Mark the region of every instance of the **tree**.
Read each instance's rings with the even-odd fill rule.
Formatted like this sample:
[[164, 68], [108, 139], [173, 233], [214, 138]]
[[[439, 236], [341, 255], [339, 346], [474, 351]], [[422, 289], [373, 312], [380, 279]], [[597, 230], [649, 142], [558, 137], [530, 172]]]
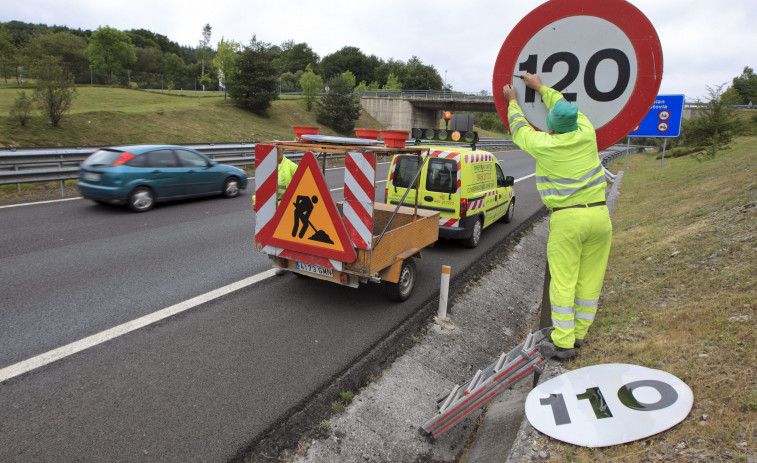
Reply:
[[227, 41], [222, 37], [218, 43], [217, 54], [213, 61], [213, 65], [219, 70], [220, 80], [224, 90], [224, 99], [226, 99], [226, 90], [229, 82], [232, 82], [235, 78], [238, 71], [236, 61], [237, 53], [242, 45], [232, 40]]
[[374, 79], [375, 70], [381, 65], [381, 61], [375, 55], [367, 56], [361, 52], [359, 48], [350, 46], [346, 46], [338, 51], [324, 57], [321, 61], [321, 65], [322, 75], [328, 79], [336, 75], [340, 75], [346, 71], [351, 71], [355, 76], [357, 81], [369, 81]]
[[350, 89], [354, 89], [356, 85], [356, 78], [354, 74], [350, 71], [346, 71], [342, 73], [342, 76], [346, 81], [349, 85]]
[[31, 62], [37, 61], [43, 56], [55, 56], [61, 58], [61, 65], [67, 68], [71, 71], [84, 69], [88, 68], [89, 63], [85, 53], [87, 46], [87, 41], [82, 37], [73, 34], [69, 32], [58, 32], [54, 33], [42, 34], [33, 37], [25, 49], [24, 53]]
[[179, 56], [174, 53], [164, 53], [161, 64], [161, 72], [168, 76], [169, 84], [169, 89], [173, 88], [176, 80], [186, 74], [186, 66], [183, 60]]
[[281, 47], [281, 53], [274, 61], [274, 65], [281, 74], [288, 72], [295, 74], [299, 71], [305, 71], [309, 64], [314, 73], [318, 71], [319, 56], [305, 43], [300, 43], [296, 44], [291, 40], [283, 43]]
[[311, 111], [313, 109], [313, 105], [318, 95], [323, 90], [323, 82], [322, 78], [314, 73], [311, 66], [308, 65], [305, 72], [300, 79], [299, 82], [305, 97], [307, 111]]
[[757, 103], [757, 76], [752, 68], [746, 66], [740, 76], [733, 79], [733, 85], [732, 87], [739, 96], [740, 100], [739, 104], [748, 104], [751, 100], [753, 104]]
[[26, 92], [21, 91], [14, 102], [13, 106], [10, 111], [10, 116], [18, 119], [22, 126], [25, 126], [25, 124], [30, 117], [33, 104], [33, 99], [26, 96]]
[[238, 75], [228, 88], [229, 94], [237, 106], [260, 115], [266, 115], [266, 111], [277, 97], [278, 76], [272, 64], [270, 45], [259, 41], [253, 36], [251, 41], [237, 57]]
[[[207, 22], [203, 29], [202, 34], [203, 38], [199, 41], [199, 46], [202, 58], [202, 66], [200, 76], [201, 74], [201, 80], [202, 82], [206, 75], [205, 70], [205, 64], [206, 52], [208, 48], [212, 32], [212, 28]], [[205, 89], [205, 84], [202, 84], [203, 88], [203, 92]]]
[[97, 69], [108, 71], [109, 82], [112, 86], [113, 81], [112, 76], [114, 71], [119, 71], [132, 65], [137, 61], [137, 58], [134, 46], [126, 33], [107, 26], [103, 27], [102, 26], [93, 32], [88, 46], [85, 53], [91, 64]]
[[714, 87], [706, 86], [710, 97], [709, 101], [700, 109], [701, 115], [683, 121], [682, 125], [684, 144], [698, 150], [710, 158], [714, 158], [718, 150], [725, 148], [731, 141], [733, 137], [741, 129], [741, 124], [733, 108], [726, 106], [721, 97], [723, 93], [722, 89], [726, 84]]
[[401, 83], [403, 89], [412, 90], [442, 90], [443, 86], [442, 78], [433, 66], [424, 65], [418, 57], [414, 56], [408, 61]]
[[300, 70], [294, 73], [290, 72], [286, 72], [282, 74], [279, 78], [280, 92], [301, 92], [302, 88], [300, 84], [300, 80], [305, 73], [304, 71]]
[[330, 91], [322, 97], [317, 106], [317, 121], [332, 128], [339, 133], [348, 134], [354, 130], [355, 122], [359, 119], [361, 112], [360, 101], [358, 97], [352, 94], [352, 88], [349, 83], [342, 75], [331, 78], [327, 82]]
[[34, 67], [35, 74], [37, 81], [37, 86], [34, 92], [34, 99], [38, 104], [43, 115], [47, 116], [54, 127], [57, 127], [64, 113], [69, 109], [76, 94], [76, 90], [73, 86], [73, 76], [60, 65], [60, 59], [56, 57], [43, 57]]
[[16, 69], [18, 65], [18, 55], [16, 46], [13, 43], [13, 39], [11, 33], [3, 25], [0, 29], [0, 71], [5, 79], [6, 85], [11, 69]]
[[387, 78], [387, 83], [382, 87], [383, 89], [394, 90], [401, 90], [402, 86], [398, 78], [392, 73], [390, 73]]

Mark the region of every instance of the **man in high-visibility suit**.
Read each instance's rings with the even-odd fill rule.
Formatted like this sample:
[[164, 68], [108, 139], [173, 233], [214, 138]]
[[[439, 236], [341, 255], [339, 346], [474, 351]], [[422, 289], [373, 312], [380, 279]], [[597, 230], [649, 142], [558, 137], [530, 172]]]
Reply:
[[560, 92], [543, 85], [538, 75], [527, 73], [522, 77], [528, 87], [538, 92], [548, 110], [547, 121], [548, 133], [535, 130], [527, 121], [516, 99], [516, 92], [511, 84], [503, 88], [503, 95], [509, 103], [508, 120], [513, 142], [536, 159], [536, 185], [542, 201], [551, 212], [547, 250], [547, 256], [551, 280], [549, 290], [552, 324], [551, 340], [556, 347], [556, 358], [567, 359], [575, 356], [574, 347], [580, 347], [594, 319], [611, 246], [612, 228], [605, 196], [605, 175], [599, 159], [595, 131], [591, 123], [576, 107], [565, 100]]
[[[283, 154], [283, 149], [277, 148], [277, 205], [279, 204], [297, 169], [298, 165], [287, 158]], [[287, 271], [278, 267], [275, 272], [276, 275], [283, 275]], [[256, 200], [256, 195], [253, 195], [252, 202], [253, 211], [255, 210]]]

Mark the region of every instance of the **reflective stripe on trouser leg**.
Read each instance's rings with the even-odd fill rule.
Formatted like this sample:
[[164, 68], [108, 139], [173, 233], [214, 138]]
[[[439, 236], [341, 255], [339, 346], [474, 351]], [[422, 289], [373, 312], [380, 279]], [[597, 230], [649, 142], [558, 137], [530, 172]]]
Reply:
[[[553, 308], [552, 314], [554, 331], [551, 336], [556, 347], [572, 348], [577, 337], [582, 339], [592, 320], [578, 319], [578, 312], [569, 316], [555, 312], [553, 307], [572, 307], [571, 313], [575, 311], [575, 298], [586, 300], [598, 300], [604, 275], [611, 238], [611, 226], [608, 209], [604, 206], [590, 208], [579, 208], [562, 210], [551, 215], [549, 225], [550, 230], [547, 248], [547, 256], [551, 276], [550, 289], [550, 302]], [[577, 336], [576, 330], [581, 326]]]
[[592, 223], [591, 232], [583, 244], [579, 274], [576, 285], [574, 307], [576, 313], [575, 338], [584, 339], [595, 317], [611, 246], [612, 232], [612, 227], [606, 207], [596, 207], [590, 212]]
[[[565, 332], [574, 331], [575, 321], [574, 307], [564, 307], [553, 305], [551, 307], [551, 319], [553, 327], [557, 331], [565, 333]], [[556, 337], [554, 332], [553, 335], [553, 342], [558, 345], [554, 338], [559, 338], [559, 333]]]
[[576, 339], [583, 339], [586, 335], [587, 332], [595, 317], [597, 309], [597, 301], [588, 301], [576, 298], [574, 307], [575, 315], [575, 325], [574, 334]]

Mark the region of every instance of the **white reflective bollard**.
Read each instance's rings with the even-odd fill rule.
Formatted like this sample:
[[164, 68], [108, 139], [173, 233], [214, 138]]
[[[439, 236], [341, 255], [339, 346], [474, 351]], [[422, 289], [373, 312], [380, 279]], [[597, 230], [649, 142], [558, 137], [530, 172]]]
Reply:
[[442, 267], [439, 304], [437, 315], [435, 318], [435, 323], [449, 330], [454, 330], [455, 326], [447, 316], [448, 296], [450, 273], [450, 266], [444, 265]]

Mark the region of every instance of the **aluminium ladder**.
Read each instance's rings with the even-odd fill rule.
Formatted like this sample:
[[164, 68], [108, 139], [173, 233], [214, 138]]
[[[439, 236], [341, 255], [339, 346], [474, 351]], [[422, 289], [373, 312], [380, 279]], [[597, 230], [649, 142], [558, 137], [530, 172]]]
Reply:
[[418, 431], [426, 437], [434, 438], [453, 426], [470, 412], [489, 402], [493, 398], [522, 379], [532, 373], [541, 374], [543, 370], [546, 359], [554, 355], [554, 346], [549, 340], [549, 334], [552, 328], [546, 328], [529, 334], [526, 339], [508, 353], [502, 353], [497, 361], [484, 370], [478, 370], [472, 379], [462, 386], [456, 385], [448, 395], [437, 401], [438, 413], [424, 424]]

